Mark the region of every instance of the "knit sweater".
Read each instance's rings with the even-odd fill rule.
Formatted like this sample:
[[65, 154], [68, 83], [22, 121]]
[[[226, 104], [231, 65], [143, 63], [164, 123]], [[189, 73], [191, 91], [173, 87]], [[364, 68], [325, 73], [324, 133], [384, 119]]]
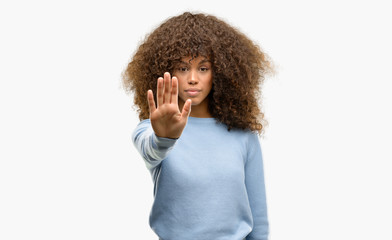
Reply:
[[226, 125], [218, 122], [213, 118], [201, 118], [189, 117], [187, 124], [180, 138], [174, 139], [158, 137], [153, 130], [149, 119], [141, 121], [137, 126], [132, 135], [133, 143], [141, 155], [152, 177], [154, 185], [154, 200], [150, 215], [149, 223], [154, 232], [163, 240], [268, 240], [269, 227], [268, 223], [262, 154], [259, 139], [256, 133], [246, 130], [233, 129], [228, 131]]

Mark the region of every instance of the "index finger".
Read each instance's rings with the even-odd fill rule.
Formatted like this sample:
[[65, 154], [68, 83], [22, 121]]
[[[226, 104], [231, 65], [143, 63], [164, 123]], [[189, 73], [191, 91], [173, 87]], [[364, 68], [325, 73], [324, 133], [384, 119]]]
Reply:
[[157, 107], [161, 106], [163, 103], [163, 78], [161, 77], [159, 77], [157, 81]]
[[147, 99], [148, 101], [150, 116], [156, 109], [155, 103], [152, 90], [148, 90], [147, 95]]

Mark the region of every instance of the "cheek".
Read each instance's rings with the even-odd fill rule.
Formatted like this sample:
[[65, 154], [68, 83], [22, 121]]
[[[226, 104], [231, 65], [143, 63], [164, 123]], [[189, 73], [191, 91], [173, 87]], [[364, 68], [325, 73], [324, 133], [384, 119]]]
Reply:
[[183, 86], [185, 82], [184, 83], [183, 77], [180, 77], [175, 75], [177, 79], [179, 88]]
[[179, 95], [183, 93], [185, 89], [184, 86], [186, 85], [184, 84], [183, 83], [179, 81], [178, 84], [178, 93]]
[[178, 97], [181, 99], [183, 99], [185, 94], [184, 92], [185, 88], [184, 87], [185, 85], [183, 81], [181, 81], [177, 76], [178, 82]]
[[212, 88], [213, 80], [211, 75], [208, 80], [208, 85], [210, 89]]

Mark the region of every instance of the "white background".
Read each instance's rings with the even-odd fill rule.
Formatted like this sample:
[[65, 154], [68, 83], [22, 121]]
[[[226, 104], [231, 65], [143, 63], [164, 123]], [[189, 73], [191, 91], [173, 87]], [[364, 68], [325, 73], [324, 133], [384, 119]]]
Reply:
[[121, 74], [141, 40], [164, 20], [187, 10], [213, 14], [237, 27], [255, 41], [271, 56], [278, 67], [278, 74], [264, 82], [264, 109], [270, 124], [262, 141], [272, 240], [370, 240], [392, 240], [391, 151], [392, 120], [391, 71], [391, 13], [386, 1], [256, 1], [238, 1], [234, 3], [198, 0], [192, 1], [112, 1], [1, 1], [0, 6], [0, 81], [0, 240], [22, 239], [136, 239], [157, 240], [148, 225], [148, 217], [153, 198], [152, 179], [131, 142], [131, 134], [138, 121], [137, 114], [132, 108], [132, 97], [125, 94], [121, 87]]

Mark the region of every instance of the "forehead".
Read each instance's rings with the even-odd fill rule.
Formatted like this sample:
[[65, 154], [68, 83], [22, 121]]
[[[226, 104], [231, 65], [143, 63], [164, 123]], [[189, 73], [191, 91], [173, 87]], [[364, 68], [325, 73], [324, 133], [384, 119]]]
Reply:
[[182, 57], [180, 61], [181, 63], [192, 64], [198, 64], [208, 62], [210, 62], [208, 58], [204, 56], [200, 56], [196, 57], [186, 56], [187, 57]]

